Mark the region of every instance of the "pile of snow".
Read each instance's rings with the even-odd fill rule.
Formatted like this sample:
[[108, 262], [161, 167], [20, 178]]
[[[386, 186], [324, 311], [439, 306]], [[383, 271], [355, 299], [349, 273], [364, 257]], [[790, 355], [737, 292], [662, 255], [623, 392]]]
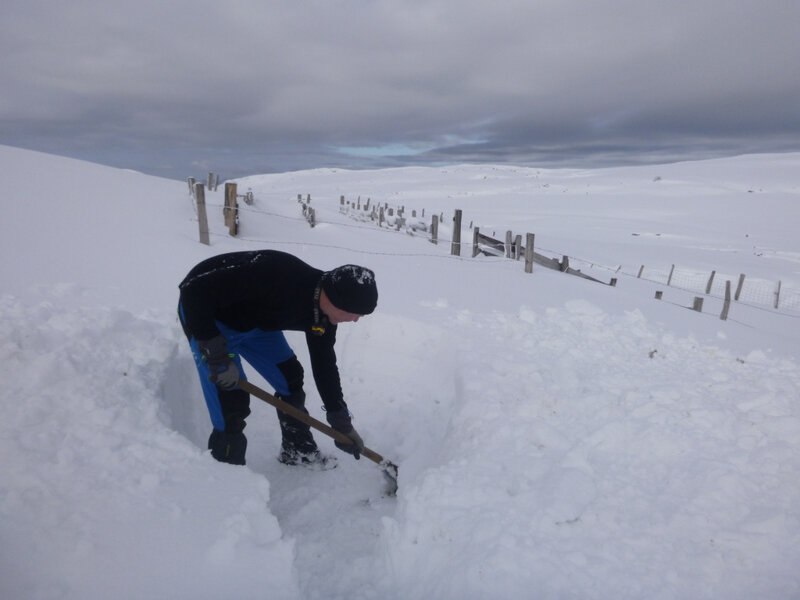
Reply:
[[[224, 597], [229, 588], [228, 572], [236, 572], [237, 584], [276, 597], [291, 597], [297, 585], [292, 575], [293, 549], [274, 516], [265, 510], [270, 490], [264, 478], [247, 477], [206, 460], [198, 447], [171, 428], [175, 407], [164, 403], [178, 395], [177, 385], [187, 383], [191, 365], [180, 354], [173, 324], [109, 308], [62, 308], [63, 289], [31, 306], [5, 295], [0, 306], [5, 415], [0, 450], [3, 459], [1, 560], [3, 598], [141, 598]], [[269, 578], [263, 574], [263, 564], [271, 565]]]
[[[613, 288], [541, 268], [528, 276], [514, 260], [450, 257], [449, 245], [379, 228], [339, 212], [340, 194], [449, 214], [458, 207], [483, 227], [537, 232], [537, 244], [609, 265], [682, 264], [798, 285], [800, 246], [789, 225], [796, 222], [800, 155], [761, 156], [633, 169], [581, 171], [470, 167], [355, 172], [322, 170], [241, 179], [240, 193], [252, 188], [256, 203], [242, 210], [240, 238], [230, 238], [222, 224], [221, 193], [207, 193], [213, 245], [202, 246], [186, 184], [0, 146], [0, 159], [9, 171], [0, 194], [0, 371], [4, 385], [0, 439], [0, 595], [4, 598], [510, 598], [786, 598], [800, 596], [800, 378], [798, 313], [734, 304], [729, 321], [720, 321], [717, 305], [702, 314], [687, 310], [693, 294], [629, 277]], [[261, 247], [286, 250], [323, 269], [354, 262], [375, 270], [380, 295], [377, 313], [340, 329], [337, 346], [344, 391], [366, 444], [401, 466], [398, 497], [383, 498], [380, 469], [341, 454], [337, 470], [316, 473], [283, 466], [274, 460], [281, 440], [273, 410], [253, 399], [247, 468], [217, 464], [204, 448], [210, 428], [191, 357], [174, 313], [178, 283], [195, 262], [219, 252]], [[296, 194], [311, 194], [319, 223], [313, 230], [301, 216]], [[310, 373], [301, 333], [287, 337]], [[309, 410], [320, 418], [320, 401], [308, 377]], [[321, 434], [317, 439], [326, 451], [337, 452]], [[663, 289], [665, 301], [653, 301], [653, 289]]]

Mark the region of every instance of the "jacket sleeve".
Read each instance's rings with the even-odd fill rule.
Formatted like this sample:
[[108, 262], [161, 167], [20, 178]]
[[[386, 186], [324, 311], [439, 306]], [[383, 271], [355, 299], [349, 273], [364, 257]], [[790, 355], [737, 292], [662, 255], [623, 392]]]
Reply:
[[306, 331], [306, 336], [313, 376], [318, 391], [325, 407], [326, 411], [334, 411], [346, 407], [343, 395], [334, 347], [336, 336], [336, 326], [330, 326], [324, 335], [318, 336]]

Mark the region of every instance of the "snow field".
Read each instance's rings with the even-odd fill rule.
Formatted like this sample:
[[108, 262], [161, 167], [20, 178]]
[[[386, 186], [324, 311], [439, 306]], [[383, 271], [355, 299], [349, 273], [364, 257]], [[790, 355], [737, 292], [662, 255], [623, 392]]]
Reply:
[[[666, 288], [663, 302], [653, 301], [653, 283], [625, 277], [615, 289], [543, 269], [525, 276], [519, 263], [494, 259], [456, 259], [422, 239], [353, 225], [338, 209], [339, 194], [424, 202], [429, 210], [470, 209], [479, 223], [535, 231], [540, 245], [612, 264], [668, 265], [682, 255], [690, 267], [771, 280], [799, 281], [796, 237], [798, 155], [749, 157], [654, 167], [589, 171], [520, 169], [483, 166], [355, 172], [324, 170], [249, 178], [259, 212], [242, 213], [242, 235], [234, 240], [222, 229], [217, 195], [207, 194], [213, 246], [197, 244], [197, 222], [183, 184], [0, 146], [0, 158], [12, 167], [0, 193], [0, 372], [2, 376], [0, 435], [0, 597], [12, 599], [201, 598], [403, 599], [613, 598], [782, 600], [800, 596], [800, 414], [796, 316], [735, 305], [724, 323], [714, 302], [706, 315], [686, 310], [693, 295]], [[209, 425], [192, 359], [175, 316], [176, 284], [193, 264], [214, 253], [262, 247], [286, 250], [323, 269], [354, 262], [375, 269], [380, 291], [378, 312], [339, 330], [337, 348], [345, 393], [365, 443], [401, 466], [398, 497], [383, 498], [381, 469], [366, 460], [354, 461], [317, 435], [321, 448], [340, 457], [335, 471], [313, 472], [288, 468], [274, 460], [281, 442], [273, 408], [252, 399], [247, 468], [216, 464], [205, 449]], [[322, 420], [301, 334], [287, 335], [307, 370], [308, 409]], [[294, 199], [311, 192], [321, 224], [309, 229]]]

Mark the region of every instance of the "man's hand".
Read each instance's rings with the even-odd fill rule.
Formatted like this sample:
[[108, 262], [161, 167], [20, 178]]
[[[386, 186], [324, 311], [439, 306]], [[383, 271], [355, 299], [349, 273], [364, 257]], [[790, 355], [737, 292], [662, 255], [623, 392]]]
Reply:
[[209, 380], [220, 388], [225, 390], [229, 390], [236, 387], [240, 377], [240, 373], [232, 357], [227, 350], [227, 343], [223, 335], [219, 335], [209, 340], [198, 340], [198, 347], [208, 366], [210, 371]]
[[365, 447], [363, 440], [353, 427], [349, 412], [346, 407], [335, 411], [330, 411], [326, 413], [326, 418], [332, 427], [352, 440], [352, 444], [342, 443], [336, 441], [334, 442], [337, 448], [354, 456], [358, 460]]

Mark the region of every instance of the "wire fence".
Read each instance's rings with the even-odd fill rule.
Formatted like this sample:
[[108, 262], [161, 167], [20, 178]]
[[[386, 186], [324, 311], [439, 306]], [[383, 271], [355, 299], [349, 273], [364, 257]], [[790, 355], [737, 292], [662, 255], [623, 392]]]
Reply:
[[[536, 251], [552, 257], [552, 261], [562, 260], [573, 267], [578, 266], [584, 269], [606, 271], [613, 277], [612, 284], [621, 276], [638, 279], [693, 293], [724, 300], [728, 280], [736, 291], [735, 302], [759, 308], [768, 308], [783, 313], [787, 311], [800, 313], [800, 290], [776, 281], [718, 272], [706, 272], [679, 265], [642, 265], [637, 269], [627, 269], [620, 266], [610, 266], [563, 252], [534, 245]], [[322, 221], [335, 221], [337, 226], [382, 231], [392, 235], [400, 233], [422, 238], [430, 242], [440, 242], [459, 249], [474, 246], [474, 241], [461, 241], [454, 235], [447, 236], [448, 227], [437, 228], [435, 240], [432, 231], [434, 223], [447, 224], [444, 213], [430, 214], [426, 221], [425, 211], [406, 211], [405, 207], [371, 204], [369, 200], [365, 202], [345, 202], [342, 195], [337, 211], [318, 204], [310, 211], [311, 197], [307, 195], [305, 201], [299, 193], [296, 200], [301, 204], [302, 215], [294, 217], [254, 207], [252, 193], [248, 193], [247, 206], [236, 206], [237, 212], [248, 213], [295, 221], [307, 221], [312, 227]], [[364, 254], [444, 258], [464, 261], [470, 252], [459, 252], [455, 255], [438, 252], [385, 252], [319, 244], [325, 247], [334, 247]], [[266, 244], [285, 244], [316, 245], [307, 241], [301, 242], [238, 237], [244, 241]], [[346, 223], [334, 216], [338, 214], [346, 216], [353, 223]], [[224, 210], [225, 205], [207, 204]], [[495, 240], [505, 247], [505, 242]], [[800, 315], [786, 314], [795, 318]], [[475, 225], [470, 222], [469, 230]], [[521, 258], [517, 254], [513, 260]]]
[[[634, 277], [685, 291], [725, 300], [728, 281], [736, 291], [734, 300], [740, 303], [761, 307], [770, 307], [778, 310], [800, 312], [800, 290], [775, 281], [749, 277], [743, 274], [709, 273], [683, 266], [670, 265], [640, 266], [636, 273], [600, 264], [596, 262], [572, 256], [568, 253], [544, 248], [537, 245], [536, 250], [564, 263], [574, 266], [581, 264], [583, 268], [600, 269], [616, 274]], [[423, 219], [413, 212], [411, 218], [406, 217], [405, 207], [394, 207], [390, 209], [388, 203], [383, 204], [384, 218], [376, 218], [375, 206], [371, 211], [363, 209], [360, 202], [345, 202], [343, 195], [340, 199], [339, 212], [356, 221], [377, 223], [382, 227], [385, 220], [386, 229], [402, 230], [411, 235], [427, 234], [431, 229]], [[498, 256], [509, 256], [514, 254], [507, 249], [508, 241], [493, 240], [494, 251], [486, 253]], [[463, 242], [439, 237], [440, 241], [462, 246], [473, 246], [475, 241]], [[437, 216], [440, 223], [445, 222], [444, 213]], [[497, 253], [498, 245], [504, 249]], [[470, 230], [475, 225], [470, 223]]]

